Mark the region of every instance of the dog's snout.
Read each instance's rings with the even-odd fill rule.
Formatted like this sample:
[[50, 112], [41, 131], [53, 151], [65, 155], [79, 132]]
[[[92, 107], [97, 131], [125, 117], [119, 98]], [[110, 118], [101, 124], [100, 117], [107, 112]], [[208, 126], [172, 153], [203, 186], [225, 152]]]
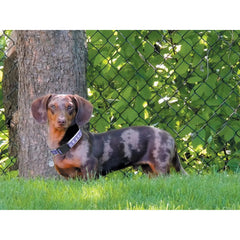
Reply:
[[65, 125], [66, 123], [66, 119], [63, 117], [59, 117], [58, 120], [58, 124], [61, 125]]

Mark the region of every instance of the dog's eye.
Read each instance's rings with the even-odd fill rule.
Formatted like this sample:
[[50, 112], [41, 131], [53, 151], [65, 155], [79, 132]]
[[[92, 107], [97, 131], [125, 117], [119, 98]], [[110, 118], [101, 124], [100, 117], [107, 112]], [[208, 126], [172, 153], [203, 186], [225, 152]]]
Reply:
[[50, 105], [49, 107], [52, 113], [53, 115], [56, 109], [56, 106], [54, 105]]
[[67, 106], [67, 110], [69, 114], [72, 114], [73, 112], [73, 107], [74, 106], [71, 105]]
[[68, 107], [67, 105], [67, 110], [70, 111], [74, 108], [70, 105]]

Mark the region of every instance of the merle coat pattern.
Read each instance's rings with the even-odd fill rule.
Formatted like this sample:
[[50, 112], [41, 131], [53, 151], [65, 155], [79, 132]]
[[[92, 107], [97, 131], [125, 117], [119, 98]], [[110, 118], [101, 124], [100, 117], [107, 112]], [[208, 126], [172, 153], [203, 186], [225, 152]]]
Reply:
[[174, 167], [177, 171], [186, 174], [181, 164], [177, 153], [174, 139], [169, 133], [163, 130], [152, 127], [144, 126], [138, 126], [109, 131], [104, 133], [94, 134], [86, 131], [82, 128], [91, 118], [93, 107], [91, 103], [85, 99], [77, 95], [61, 94], [57, 95], [53, 94], [49, 94], [35, 100], [32, 104], [32, 115], [40, 124], [48, 123], [48, 145], [50, 149], [55, 149], [68, 142], [81, 128], [82, 132], [82, 137], [72, 148], [62, 155], [58, 154], [54, 156], [54, 165], [59, 174], [67, 178], [71, 178], [80, 177], [84, 179], [105, 175], [110, 172], [131, 166], [135, 168], [141, 166], [143, 171], [152, 175], [166, 174], [170, 173], [170, 167]]

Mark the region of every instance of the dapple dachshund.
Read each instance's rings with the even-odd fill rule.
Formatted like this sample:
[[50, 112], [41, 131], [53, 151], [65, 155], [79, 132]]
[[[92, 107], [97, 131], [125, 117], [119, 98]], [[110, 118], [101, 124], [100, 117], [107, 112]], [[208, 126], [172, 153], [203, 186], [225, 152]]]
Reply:
[[32, 115], [38, 122], [43, 124], [48, 122], [48, 145], [54, 156], [54, 165], [59, 174], [67, 178], [72, 178], [79, 177], [85, 179], [101, 175], [105, 175], [110, 172], [131, 166], [135, 168], [141, 165], [142, 171], [153, 175], [166, 174], [170, 173], [170, 167], [173, 166], [177, 171], [186, 174], [181, 164], [177, 153], [174, 139], [168, 132], [153, 127], [141, 126], [130, 127], [117, 130], [112, 130], [104, 133], [94, 134], [86, 131], [82, 128], [91, 118], [93, 107], [91, 103], [85, 99], [77, 95], [70, 95], [62, 94], [58, 95], [52, 94], [37, 98], [32, 104]]

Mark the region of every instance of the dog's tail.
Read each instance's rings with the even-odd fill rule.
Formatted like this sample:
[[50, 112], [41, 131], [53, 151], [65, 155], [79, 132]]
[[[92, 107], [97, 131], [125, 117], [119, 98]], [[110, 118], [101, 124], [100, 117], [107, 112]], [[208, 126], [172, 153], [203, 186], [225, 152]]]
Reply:
[[177, 172], [180, 172], [185, 175], [189, 175], [188, 174], [184, 169], [181, 164], [179, 154], [178, 156], [177, 149], [175, 149], [175, 155], [173, 159], [173, 163], [172, 161], [173, 166]]

